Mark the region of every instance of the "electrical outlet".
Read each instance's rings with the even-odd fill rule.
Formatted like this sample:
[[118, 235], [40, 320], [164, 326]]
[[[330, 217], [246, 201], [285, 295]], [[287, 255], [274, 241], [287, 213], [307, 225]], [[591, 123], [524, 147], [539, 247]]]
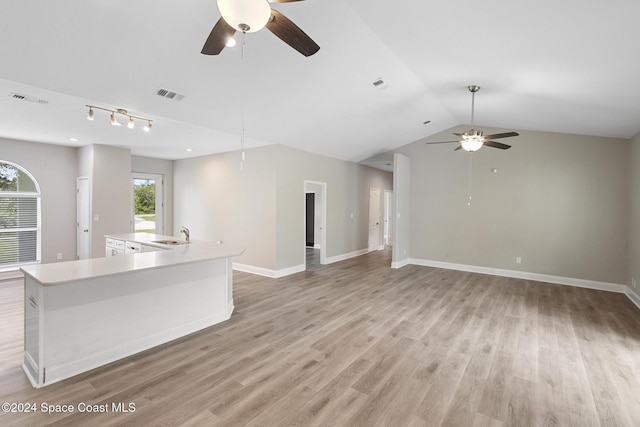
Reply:
[[515, 258], [517, 264], [521, 264], [522, 262], [522, 258], [518, 256], [517, 258], [516, 256], [516, 260]]
[[62, 253], [57, 253], [57, 260], [62, 260], [63, 256]]

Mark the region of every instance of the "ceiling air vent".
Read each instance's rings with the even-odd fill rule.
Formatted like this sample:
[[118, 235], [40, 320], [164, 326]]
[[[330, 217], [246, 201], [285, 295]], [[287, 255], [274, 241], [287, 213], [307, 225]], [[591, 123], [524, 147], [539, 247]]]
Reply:
[[384, 89], [388, 86], [387, 85], [382, 78], [378, 78], [372, 83], [374, 87], [378, 88], [379, 89]]
[[44, 100], [37, 98], [13, 92], [9, 94], [9, 97], [13, 99], [24, 101], [35, 103], [43, 105], [49, 104], [48, 100]]
[[182, 100], [185, 96], [176, 92], [161, 88], [160, 88], [156, 91], [156, 95], [166, 98], [171, 100], [178, 101]]

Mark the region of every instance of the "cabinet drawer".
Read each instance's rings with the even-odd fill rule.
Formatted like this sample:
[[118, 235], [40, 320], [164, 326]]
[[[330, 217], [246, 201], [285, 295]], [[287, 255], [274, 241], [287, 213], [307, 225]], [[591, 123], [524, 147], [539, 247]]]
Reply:
[[124, 241], [110, 238], [106, 238], [106, 246], [118, 249], [123, 249], [123, 251], [125, 247], [125, 243]]

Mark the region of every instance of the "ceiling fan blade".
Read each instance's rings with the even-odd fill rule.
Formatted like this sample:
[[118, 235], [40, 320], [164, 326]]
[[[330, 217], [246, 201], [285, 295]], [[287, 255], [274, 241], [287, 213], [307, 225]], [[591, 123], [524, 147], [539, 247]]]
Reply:
[[505, 133], [495, 134], [491, 135], [487, 135], [486, 134], [485, 139], [496, 139], [510, 137], [518, 136], [520, 135], [516, 132], [507, 132]]
[[290, 20], [276, 10], [272, 9], [272, 15], [266, 26], [270, 31], [290, 46], [305, 56], [310, 56], [316, 53], [320, 48], [309, 36]]
[[457, 140], [455, 141], [448, 141], [430, 142], [429, 142], [424, 143], [428, 145], [433, 144], [438, 144], [453, 143], [457, 143], [461, 142]]
[[483, 145], [486, 146], [501, 149], [505, 150], [511, 148], [511, 146], [509, 145], [498, 142], [492, 141], [485, 141]]
[[207, 55], [218, 55], [225, 47], [228, 40], [235, 34], [236, 30], [232, 27], [221, 17], [214, 26], [203, 47], [201, 53]]
[[460, 145], [453, 150], [456, 151], [457, 151], [462, 149], [462, 145]]

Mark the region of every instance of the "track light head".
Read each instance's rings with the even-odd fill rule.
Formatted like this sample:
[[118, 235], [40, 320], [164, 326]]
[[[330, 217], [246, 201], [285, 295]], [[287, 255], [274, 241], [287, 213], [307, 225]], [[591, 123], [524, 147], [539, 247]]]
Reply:
[[89, 107], [88, 116], [87, 114], [87, 119], [93, 121], [94, 119], [94, 112], [92, 107]]
[[121, 125], [117, 120], [115, 116], [115, 112], [112, 112], [110, 116], [110, 123], [115, 126], [119, 126]]
[[150, 119], [147, 124], [144, 128], [144, 131], [148, 132], [150, 131], [152, 126], [151, 121]]
[[129, 119], [127, 127], [130, 129], [133, 129], [135, 127], [135, 123], [133, 117], [130, 116]]

